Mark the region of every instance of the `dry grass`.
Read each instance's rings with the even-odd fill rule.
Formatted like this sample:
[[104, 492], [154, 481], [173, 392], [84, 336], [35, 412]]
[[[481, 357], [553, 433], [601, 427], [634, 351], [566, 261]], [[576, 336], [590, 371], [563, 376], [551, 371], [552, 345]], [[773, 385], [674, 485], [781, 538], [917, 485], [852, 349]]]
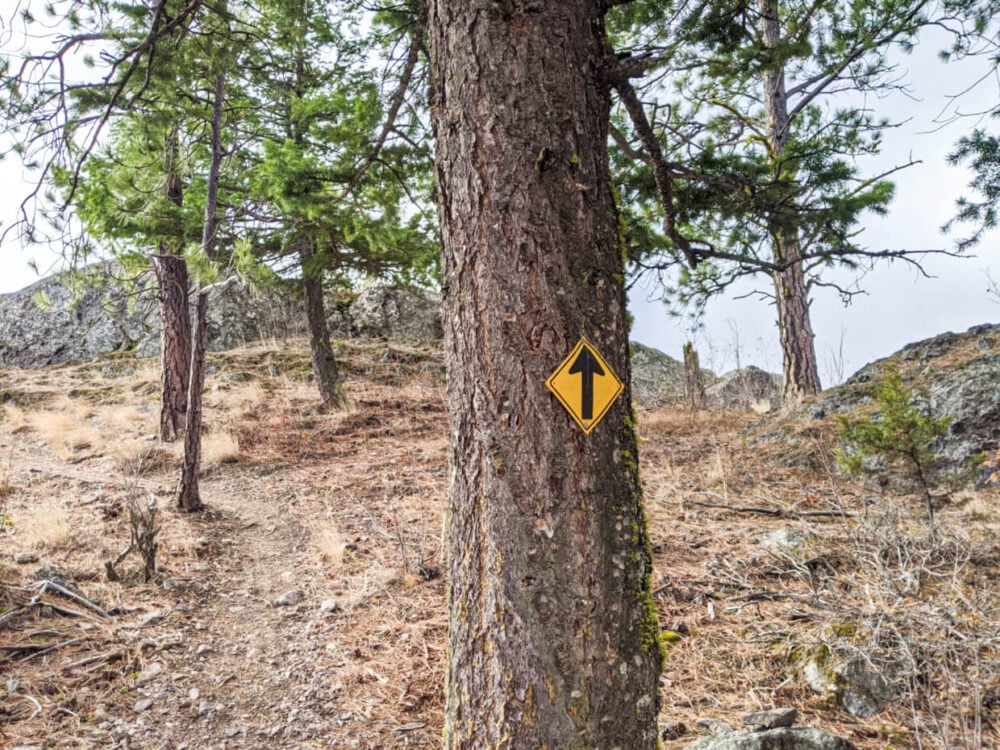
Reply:
[[23, 509], [14, 517], [14, 524], [18, 537], [29, 548], [45, 550], [54, 549], [65, 543], [70, 535], [70, 516], [66, 507], [49, 501], [34, 507]]
[[[176, 476], [149, 472], [136, 481], [161, 499], [158, 564], [164, 577], [182, 588], [137, 585], [136, 557], [122, 563], [125, 585], [80, 578], [84, 592], [126, 612], [83, 632], [74, 618], [31, 619], [0, 632], [5, 647], [46, 626], [85, 641], [15, 666], [23, 684], [41, 699], [42, 714], [0, 698], [8, 741], [27, 743], [40, 737], [60, 748], [111, 746], [105, 720], [135, 727], [136, 675], [152, 660], [164, 661], [172, 689], [150, 688], [156, 707], [142, 716], [157, 737], [136, 737], [136, 746], [311, 746], [327, 739], [368, 748], [436, 747], [440, 742], [447, 619], [441, 529], [447, 486], [447, 431], [437, 359], [404, 347], [347, 343], [342, 349], [352, 410], [328, 415], [317, 409], [312, 383], [282, 374], [309, 367], [305, 349], [260, 347], [216, 357], [206, 396], [206, 446], [220, 436], [240, 460], [208, 473], [201, 486], [209, 511], [191, 516], [168, 509]], [[887, 519], [874, 511], [895, 499], [869, 498], [861, 487], [809, 468], [787, 466], [788, 453], [747, 446], [740, 430], [758, 417], [750, 415], [662, 410], [640, 414], [641, 459], [655, 563], [653, 586], [662, 628], [676, 632], [663, 678], [661, 723], [683, 722], [688, 731], [666, 747], [690, 745], [701, 716], [736, 722], [747, 711], [794, 704], [803, 724], [820, 726], [868, 750], [921, 747], [981, 748], [996, 738], [1000, 697], [994, 630], [998, 614], [1000, 490], [968, 493], [943, 510], [936, 540], [903, 512]], [[63, 569], [92, 574], [128, 546], [127, 485], [115, 477], [146, 455], [143, 435], [155, 431], [155, 411], [126, 401], [115, 407], [92, 408], [89, 418], [59, 402], [47, 409], [115, 433], [103, 456], [37, 475], [9, 497], [17, 522], [10, 549], [48, 543], [46, 556]], [[880, 649], [897, 642], [904, 666], [903, 691], [878, 717], [855, 720], [808, 690], [801, 676], [801, 656], [835, 635], [846, 633], [848, 647]], [[55, 496], [67, 505], [49, 514], [72, 513], [72, 545], [29, 541], [21, 514]], [[763, 535], [787, 525], [812, 535], [800, 549], [786, 550], [763, 544]], [[201, 700], [185, 699], [192, 687], [227, 707], [218, 720], [174, 721], [197, 710]], [[299, 736], [269, 737], [267, 729], [294, 705]], [[274, 608], [273, 599], [295, 586], [307, 597], [298, 608]], [[795, 433], [821, 458], [824, 436], [803, 423]], [[28, 441], [16, 438], [18, 478], [35, 459]], [[158, 610], [171, 613], [162, 620], [140, 625], [140, 616]], [[111, 660], [73, 667], [74, 661], [115, 653]], [[795, 514], [840, 510], [853, 516], [811, 517]], [[27, 568], [8, 567], [23, 583], [31, 581]], [[339, 607], [320, 614], [319, 603], [331, 598]], [[7, 418], [0, 425], [0, 446], [11, 429]], [[230, 741], [227, 726], [247, 731]], [[46, 387], [62, 388], [57, 370]], [[901, 597], [891, 587], [912, 583]]]
[[224, 464], [235, 463], [239, 461], [241, 454], [237, 438], [228, 432], [203, 434], [201, 444], [202, 466], [206, 469], [214, 468]]
[[99, 452], [105, 442], [102, 435], [97, 429], [90, 425], [82, 415], [86, 411], [74, 409], [70, 411], [43, 410], [29, 414], [30, 425], [52, 448], [56, 455], [63, 460], [71, 460], [78, 457], [81, 451]]
[[0, 421], [8, 432], [12, 434], [18, 434], [30, 428], [30, 423], [27, 415], [24, 409], [12, 404], [6, 404], [3, 409]]

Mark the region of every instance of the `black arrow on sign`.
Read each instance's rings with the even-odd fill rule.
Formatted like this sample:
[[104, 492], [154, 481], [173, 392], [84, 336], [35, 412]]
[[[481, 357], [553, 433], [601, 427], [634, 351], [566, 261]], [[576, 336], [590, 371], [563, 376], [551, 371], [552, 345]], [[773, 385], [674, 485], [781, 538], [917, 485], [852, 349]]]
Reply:
[[581, 420], [588, 421], [593, 418], [593, 404], [594, 396], [593, 387], [595, 375], [604, 376], [605, 372], [589, 348], [585, 345], [578, 356], [570, 367], [569, 374], [582, 373], [582, 391]]

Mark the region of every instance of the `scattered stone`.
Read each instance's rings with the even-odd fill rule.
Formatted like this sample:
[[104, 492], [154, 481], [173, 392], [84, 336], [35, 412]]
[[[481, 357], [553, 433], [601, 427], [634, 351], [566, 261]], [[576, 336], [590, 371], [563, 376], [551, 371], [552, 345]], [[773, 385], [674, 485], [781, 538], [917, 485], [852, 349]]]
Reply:
[[857, 750], [851, 742], [816, 728], [808, 727], [781, 727], [772, 729], [735, 731], [718, 736], [703, 737], [686, 746], [685, 750]]
[[146, 666], [140, 673], [136, 679], [136, 684], [141, 685], [154, 679], [162, 673], [164, 669], [162, 662], [153, 662]]
[[720, 736], [725, 735], [734, 731], [732, 726], [726, 722], [710, 718], [701, 718], [697, 720], [697, 725], [706, 731], [710, 736]]
[[789, 727], [793, 725], [797, 717], [797, 709], [793, 707], [788, 707], [747, 714], [742, 719], [743, 724], [766, 729]]
[[214, 708], [210, 701], [204, 700], [199, 703], [198, 711], [199, 715], [205, 716], [212, 712]]
[[296, 590], [291, 590], [283, 594], [274, 600], [273, 604], [277, 607], [293, 606], [299, 603], [304, 599], [304, 595], [302, 591], [295, 589]]
[[142, 627], [155, 623], [165, 618], [171, 612], [168, 610], [156, 610], [142, 615], [139, 619], [139, 626]]
[[201, 656], [214, 650], [206, 644], [199, 644], [196, 649], [195, 654], [197, 656]]
[[15, 563], [20, 565], [24, 565], [38, 562], [39, 558], [37, 554], [32, 552], [25, 552], [16, 556]]
[[231, 728], [226, 731], [226, 737], [230, 738], [234, 738], [240, 733], [240, 729], [236, 728]]
[[685, 724], [681, 722], [673, 722], [663, 726], [661, 729], [661, 739], [666, 740], [674, 740], [686, 734], [688, 730]]
[[839, 662], [827, 650], [806, 661], [803, 667], [803, 680], [817, 694], [832, 697], [836, 704], [848, 713], [859, 718], [868, 718], [880, 712], [891, 700], [894, 694], [892, 685], [880, 670], [861, 657]]
[[330, 614], [336, 611], [339, 607], [337, 602], [333, 599], [325, 599], [321, 604], [319, 609], [321, 613], [326, 614]]
[[153, 699], [140, 699], [134, 704], [133, 709], [136, 713], [141, 713], [147, 711], [153, 704]]
[[786, 526], [770, 531], [764, 535], [763, 542], [765, 546], [776, 547], [787, 549], [793, 549], [801, 546], [807, 542], [816, 540], [816, 536], [794, 527]]
[[176, 590], [182, 588], [183, 583], [175, 579], [171, 578], [165, 578], [162, 583], [164, 589], [169, 591]]
[[188, 695], [190, 700], [194, 701], [200, 698], [200, 690], [197, 688], [190, 688]]

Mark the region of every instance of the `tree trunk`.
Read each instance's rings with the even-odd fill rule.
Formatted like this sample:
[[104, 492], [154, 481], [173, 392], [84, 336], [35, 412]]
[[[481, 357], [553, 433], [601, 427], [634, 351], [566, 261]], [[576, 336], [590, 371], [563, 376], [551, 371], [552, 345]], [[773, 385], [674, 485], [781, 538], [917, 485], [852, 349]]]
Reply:
[[[778, 314], [779, 335], [783, 353], [784, 401], [786, 405], [795, 404], [805, 396], [817, 394], [821, 389], [810, 317], [807, 285], [801, 262], [801, 247], [798, 226], [792, 205], [791, 210], [777, 212], [770, 218], [773, 254], [775, 261], [792, 263], [786, 269], [773, 273]], [[789, 118], [784, 66], [763, 71], [764, 103], [768, 117], [768, 135], [771, 163], [778, 172], [775, 177], [779, 182], [790, 178], [788, 165], [784, 160], [786, 147], [790, 137], [792, 124]], [[759, 0], [763, 44], [768, 49], [776, 48], [782, 43], [779, 13], [779, 0]]]
[[686, 342], [683, 347], [683, 351], [685, 378], [685, 390], [688, 407], [692, 412], [704, 408], [706, 394], [699, 362], [699, 357], [692, 342]]
[[191, 324], [188, 303], [188, 273], [185, 259], [181, 256], [164, 253], [153, 257], [153, 265], [157, 279], [160, 311], [161, 337], [161, 391], [160, 436], [163, 441], [174, 441], [183, 427], [186, 412], [191, 356]]
[[[191, 512], [203, 508], [198, 485], [198, 476], [200, 469], [202, 409], [202, 397], [207, 329], [208, 293], [201, 289], [197, 299], [195, 336], [190, 365], [190, 378], [185, 440], [184, 462], [178, 489], [178, 505], [180, 509]], [[218, 191], [222, 154], [221, 137], [224, 78], [222, 73], [216, 75], [211, 126], [211, 158], [207, 182], [205, 214], [201, 248], [207, 257], [212, 258], [217, 228]]]
[[319, 270], [314, 267], [314, 253], [308, 241], [304, 241], [300, 244], [299, 253], [303, 275], [302, 279], [308, 328], [312, 368], [315, 381], [324, 407], [330, 409], [346, 409], [347, 402], [330, 339], [325, 310], [322, 281]]
[[193, 351], [190, 366], [190, 382], [184, 446], [184, 461], [178, 488], [178, 508], [188, 512], [200, 511], [203, 507], [199, 490], [198, 475], [200, 471], [202, 412], [202, 393], [204, 380], [205, 343], [207, 335], [207, 293], [202, 291], [198, 294], [196, 306], [196, 321]]
[[524, 5], [483, 0], [431, 0], [429, 14], [433, 123], [437, 145], [437, 177], [442, 239], [445, 345], [448, 374], [451, 482], [448, 521], [449, 618], [445, 742], [446, 748], [656, 748], [659, 676], [662, 658], [651, 588], [651, 560], [639, 475], [629, 387], [587, 437], [544, 384], [581, 336], [586, 336], [625, 384], [630, 383], [622, 251], [606, 153], [611, 98], [600, 80], [600, 65], [609, 58], [600, 0], [572, 0]]
[[783, 402], [787, 405], [794, 405], [807, 396], [819, 393], [821, 389], [805, 281], [801, 264], [795, 264], [773, 275], [778, 315], [778, 325], [783, 357], [783, 373], [784, 379]]

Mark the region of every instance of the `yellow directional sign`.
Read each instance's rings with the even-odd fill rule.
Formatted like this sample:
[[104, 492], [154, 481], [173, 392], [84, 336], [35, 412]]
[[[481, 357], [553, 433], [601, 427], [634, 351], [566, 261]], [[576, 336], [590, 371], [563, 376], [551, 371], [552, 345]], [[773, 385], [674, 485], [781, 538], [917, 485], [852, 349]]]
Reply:
[[602, 419], [623, 390], [623, 385], [601, 355], [585, 338], [581, 338], [574, 348], [547, 380], [546, 385], [558, 399], [588, 436], [598, 422]]

